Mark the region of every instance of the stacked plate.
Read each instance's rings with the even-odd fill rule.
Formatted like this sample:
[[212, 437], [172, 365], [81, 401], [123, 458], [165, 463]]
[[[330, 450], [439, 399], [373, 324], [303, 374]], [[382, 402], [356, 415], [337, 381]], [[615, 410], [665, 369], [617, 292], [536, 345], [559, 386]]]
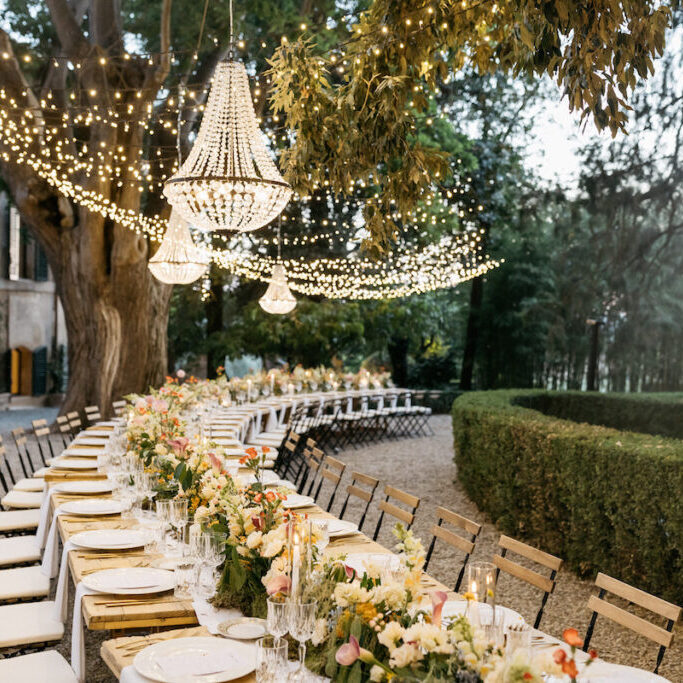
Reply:
[[97, 446], [104, 447], [106, 443], [106, 438], [102, 437], [88, 436], [78, 436], [74, 441], [74, 445], [91, 446]]
[[347, 566], [355, 570], [359, 577], [371, 569], [375, 568], [379, 570], [390, 569], [397, 569], [400, 563], [398, 556], [388, 553], [357, 553], [347, 555], [345, 562]]
[[96, 469], [97, 467], [96, 462], [91, 457], [83, 458], [84, 459], [76, 458], [60, 457], [53, 460], [52, 467], [56, 469], [82, 470], [89, 469]]
[[82, 578], [82, 582], [88, 589], [103, 593], [115, 595], [133, 595], [159, 593], [173, 590], [175, 586], [175, 577], [172, 571], [148, 567], [129, 567], [121, 568], [107, 569], [95, 572]]
[[70, 541], [80, 548], [96, 550], [123, 550], [137, 548], [144, 546], [149, 537], [148, 533], [142, 530], [120, 529], [96, 529], [77, 533], [71, 537]]
[[56, 486], [53, 490], [62, 493], [79, 494], [90, 495], [111, 493], [113, 490], [112, 484], [107, 480], [96, 480], [92, 481], [87, 480], [83, 481], [79, 481], [65, 482]]
[[[442, 619], [454, 618], [465, 614], [468, 605], [467, 601], [447, 601], [444, 605], [442, 611]], [[523, 624], [525, 623], [523, 617], [512, 609], [497, 605], [495, 608], [497, 613], [501, 611], [504, 615], [504, 619], [505, 629], [509, 626]], [[490, 623], [492, 618], [492, 605], [477, 603], [476, 606], [479, 612], [479, 618], [482, 623]]]
[[284, 508], [291, 509], [295, 509], [299, 508], [308, 507], [314, 504], [314, 500], [313, 497], [296, 494], [291, 494], [282, 502]]
[[105, 453], [104, 447], [86, 446], [79, 446], [81, 445], [74, 446], [73, 444], [63, 452], [65, 456], [85, 458], [94, 458]]
[[352, 522], [335, 519], [328, 519], [328, 532], [330, 538], [338, 538], [350, 535], [356, 533], [358, 530], [358, 525]]
[[120, 514], [123, 509], [121, 502], [110, 499], [83, 499], [85, 500], [70, 501], [61, 505], [60, 508], [65, 514], [91, 516]]
[[200, 681], [204, 683], [222, 683], [240, 678], [254, 671], [256, 667], [256, 652], [254, 646], [243, 642], [214, 637], [192, 637], [168, 640], [156, 643], [146, 648], [136, 655], [133, 665], [139, 674], [149, 679], [163, 683], [186, 683], [190, 681]]

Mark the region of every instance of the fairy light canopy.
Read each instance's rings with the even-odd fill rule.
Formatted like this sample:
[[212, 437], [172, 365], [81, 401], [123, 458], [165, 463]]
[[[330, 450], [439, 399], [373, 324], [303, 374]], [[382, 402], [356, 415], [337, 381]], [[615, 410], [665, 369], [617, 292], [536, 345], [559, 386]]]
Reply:
[[189, 284], [195, 281], [205, 274], [208, 269], [210, 258], [206, 252], [194, 244], [187, 222], [174, 210], [171, 214], [167, 229], [159, 249], [149, 260], [148, 267], [156, 279], [167, 284]]

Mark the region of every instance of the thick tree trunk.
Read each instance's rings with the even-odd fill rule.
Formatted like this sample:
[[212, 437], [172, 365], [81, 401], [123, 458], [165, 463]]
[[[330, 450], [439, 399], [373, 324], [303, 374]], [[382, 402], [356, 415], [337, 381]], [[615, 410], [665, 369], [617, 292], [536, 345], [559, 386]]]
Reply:
[[392, 366], [392, 378], [396, 385], [400, 387], [405, 387], [407, 380], [409, 339], [404, 338], [392, 338], [388, 343], [388, 351]]
[[217, 368], [223, 365], [224, 361], [224, 357], [220, 349], [220, 345], [216, 343], [216, 338], [223, 330], [223, 310], [224, 302], [223, 297], [224, 275], [215, 265], [211, 265], [210, 278], [211, 283], [210, 296], [206, 304], [208, 349], [207, 352], [207, 377], [213, 380], [217, 375]]

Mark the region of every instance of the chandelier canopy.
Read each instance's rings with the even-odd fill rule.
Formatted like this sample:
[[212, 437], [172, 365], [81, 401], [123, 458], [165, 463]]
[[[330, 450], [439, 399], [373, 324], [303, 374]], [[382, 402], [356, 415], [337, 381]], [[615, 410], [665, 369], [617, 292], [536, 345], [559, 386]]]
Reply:
[[292, 294], [289, 288], [284, 267], [281, 263], [274, 266], [271, 279], [267, 289], [263, 296], [259, 299], [259, 303], [263, 310], [272, 314], [285, 314], [293, 310], [296, 305], [296, 299]]
[[162, 242], [158, 250], [149, 260], [148, 267], [154, 276], [159, 280], [167, 284], [188, 284], [195, 281], [207, 271], [210, 258], [208, 253], [196, 246], [192, 239], [187, 222], [179, 215], [177, 211], [173, 210]]
[[225, 230], [251, 231], [266, 225], [282, 212], [292, 193], [291, 187], [282, 177], [267, 148], [254, 111], [245, 66], [240, 62], [222, 61], [217, 66], [207, 104], [196, 140], [190, 153], [175, 175], [165, 183], [164, 193], [171, 205], [187, 220], [197, 228], [204, 231]]

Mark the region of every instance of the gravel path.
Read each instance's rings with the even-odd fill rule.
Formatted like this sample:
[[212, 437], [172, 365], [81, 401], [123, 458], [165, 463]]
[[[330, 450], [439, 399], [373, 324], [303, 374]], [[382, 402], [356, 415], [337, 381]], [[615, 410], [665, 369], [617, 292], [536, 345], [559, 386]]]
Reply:
[[[427, 547], [431, 537], [429, 530], [433, 524], [435, 508], [440, 504], [484, 525], [472, 557], [483, 560], [490, 559], [495, 551], [500, 533], [469, 499], [457, 480], [450, 420], [449, 416], [435, 416], [430, 420], [436, 435], [429, 437], [379, 443], [357, 450], [350, 449], [336, 456], [349, 465], [331, 512], [339, 514], [352, 468], [370, 475], [422, 498], [414, 529]], [[584, 635], [590, 615], [585, 606], [592, 591], [592, 582], [579, 579], [568, 571], [560, 571], [556, 591], [549, 598], [541, 625], [542, 630], [560, 638], [563, 628], [574, 626]], [[605, 659], [650, 670], [654, 668], [657, 646], [603, 619], [599, 618], [592, 644]], [[540, 604], [540, 593], [516, 580], [502, 575], [497, 589], [500, 602], [519, 611], [528, 620], [532, 621]], [[115, 680], [99, 657], [99, 646], [102, 641], [117, 634], [109, 632], [86, 632], [88, 670], [87, 683], [111, 683]], [[449, 585], [454, 585], [463, 557], [444, 544], [437, 544], [428, 572]], [[665, 655], [660, 672], [674, 683], [683, 683], [683, 640], [679, 637]], [[363, 530], [372, 536], [377, 520], [375, 497]], [[69, 659], [71, 613], [66, 624], [66, 634], [57, 649]], [[389, 547], [395, 542], [390, 531], [392, 525], [386, 522], [378, 540]], [[360, 506], [351, 501], [344, 518], [357, 521], [360, 516]], [[330, 489], [324, 488], [319, 499], [320, 505], [327, 505]]]

